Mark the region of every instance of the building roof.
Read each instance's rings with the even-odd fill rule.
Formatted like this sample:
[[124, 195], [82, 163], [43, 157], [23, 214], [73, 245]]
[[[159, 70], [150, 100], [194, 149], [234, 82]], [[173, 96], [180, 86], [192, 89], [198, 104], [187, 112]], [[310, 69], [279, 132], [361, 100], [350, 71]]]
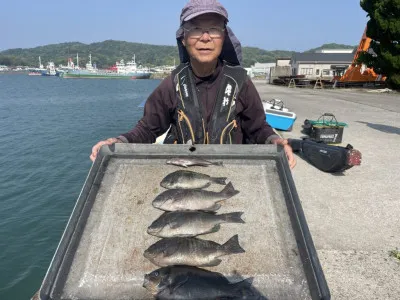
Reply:
[[250, 67], [261, 68], [272, 67], [276, 65], [276, 63], [260, 63], [256, 62], [255, 64]]
[[317, 53], [354, 53], [355, 49], [320, 49], [313, 52]]
[[295, 53], [292, 55], [291, 62], [292, 64], [299, 63], [350, 63], [353, 61], [354, 55], [353, 53], [315, 53], [309, 52], [311, 53]]

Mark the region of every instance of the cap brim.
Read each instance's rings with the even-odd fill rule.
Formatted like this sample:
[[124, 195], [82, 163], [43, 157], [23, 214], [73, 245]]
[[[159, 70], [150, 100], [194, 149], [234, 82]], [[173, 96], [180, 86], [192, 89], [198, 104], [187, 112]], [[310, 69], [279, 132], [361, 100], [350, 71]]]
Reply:
[[185, 17], [183, 21], [188, 21], [200, 15], [201, 15], [209, 13], [213, 13], [217, 14], [221, 16], [226, 20], [228, 21], [228, 19], [222, 14], [218, 11], [212, 10], [203, 10], [189, 15], [186, 17]]

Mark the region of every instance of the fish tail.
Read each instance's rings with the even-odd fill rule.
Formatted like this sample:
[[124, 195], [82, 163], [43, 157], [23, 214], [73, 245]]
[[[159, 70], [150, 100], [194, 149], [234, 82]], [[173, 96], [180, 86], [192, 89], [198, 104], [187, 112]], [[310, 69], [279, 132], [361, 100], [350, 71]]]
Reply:
[[226, 198], [226, 199], [232, 197], [240, 192], [236, 190], [235, 190], [232, 183], [230, 181], [220, 193]]
[[235, 295], [247, 298], [248, 297], [255, 296], [253, 291], [252, 290], [253, 277], [250, 277], [234, 284], [232, 284], [233, 289], [235, 293]]
[[241, 217], [243, 213], [244, 212], [231, 212], [233, 213], [228, 213], [220, 215], [222, 220], [223, 220], [227, 223], [245, 223], [242, 219]]
[[231, 238], [224, 244], [222, 246], [227, 253], [232, 253], [230, 254], [239, 253], [245, 253], [245, 251], [240, 245], [238, 239], [238, 235], [236, 234]]
[[217, 184], [226, 185], [226, 183], [227, 177], [211, 177], [211, 181]]

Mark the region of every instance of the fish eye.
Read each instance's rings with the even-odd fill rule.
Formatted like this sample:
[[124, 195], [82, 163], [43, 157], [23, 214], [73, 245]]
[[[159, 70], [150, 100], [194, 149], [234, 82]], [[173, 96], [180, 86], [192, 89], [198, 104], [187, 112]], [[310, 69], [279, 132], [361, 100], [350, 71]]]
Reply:
[[154, 277], [158, 277], [159, 276], [159, 272], [158, 271], [154, 271], [153, 274]]

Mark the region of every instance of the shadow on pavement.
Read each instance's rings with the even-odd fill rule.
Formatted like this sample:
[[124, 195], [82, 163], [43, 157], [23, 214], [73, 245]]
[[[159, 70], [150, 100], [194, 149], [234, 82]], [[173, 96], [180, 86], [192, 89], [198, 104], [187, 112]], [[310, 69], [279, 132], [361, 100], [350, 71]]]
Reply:
[[361, 121], [355, 121], [358, 123], [364, 124], [373, 129], [378, 130], [382, 132], [400, 135], [400, 128], [398, 127], [391, 126], [387, 125], [373, 123]]

